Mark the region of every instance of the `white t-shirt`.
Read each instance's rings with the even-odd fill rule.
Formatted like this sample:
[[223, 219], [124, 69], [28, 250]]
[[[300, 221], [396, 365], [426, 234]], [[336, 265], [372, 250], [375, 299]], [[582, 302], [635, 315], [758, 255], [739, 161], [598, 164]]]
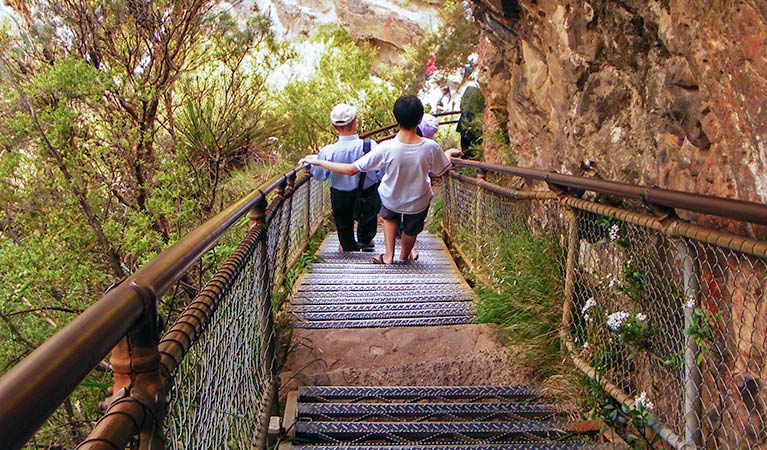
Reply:
[[354, 163], [359, 171], [369, 171], [381, 169], [384, 173], [378, 190], [383, 206], [396, 213], [414, 214], [423, 211], [428, 207], [433, 195], [429, 175], [429, 171], [439, 177], [450, 168], [451, 162], [436, 142], [430, 139], [423, 139], [419, 144], [405, 144], [400, 141], [398, 135], [393, 139], [382, 142], [367, 154]]

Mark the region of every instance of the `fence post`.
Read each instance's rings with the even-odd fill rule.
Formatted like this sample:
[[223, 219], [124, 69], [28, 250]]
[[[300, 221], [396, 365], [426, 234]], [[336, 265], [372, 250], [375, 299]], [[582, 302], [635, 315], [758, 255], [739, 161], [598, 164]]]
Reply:
[[[702, 383], [702, 375], [697, 363], [697, 358], [700, 349], [693, 336], [686, 335], [685, 339], [684, 362], [684, 413], [685, 435], [685, 448], [702, 448], [701, 416], [702, 412], [702, 404], [700, 391]], [[680, 239], [676, 245], [682, 265], [685, 299], [694, 301], [694, 305], [698, 305], [700, 294], [699, 275], [693, 254], [693, 250], [684, 239]], [[691, 329], [694, 311], [695, 306], [690, 307], [685, 303], [684, 308], [684, 329]]]
[[[478, 184], [474, 207], [474, 236], [481, 236], [481, 228], [480, 223], [482, 200], [483, 195], [482, 194], [483, 190], [482, 186]], [[486, 171], [481, 169], [477, 169], [476, 173], [479, 180], [484, 181], [486, 180]], [[479, 239], [475, 240], [475, 241], [478, 246], [481, 245]]]
[[[260, 331], [259, 336], [259, 357], [260, 369], [266, 371], [268, 378], [268, 389], [264, 396], [265, 401], [264, 410], [262, 416], [261, 430], [268, 430], [272, 410], [276, 405], [276, 398], [277, 388], [276, 384], [277, 376], [275, 360], [275, 346], [274, 325], [272, 313], [271, 290], [271, 282], [269, 278], [268, 243], [268, 234], [265, 221], [267, 202], [263, 201], [254, 207], [249, 213], [249, 217], [255, 227], [261, 227], [262, 231], [258, 240], [254, 257], [261, 262], [257, 266], [256, 300]], [[260, 441], [256, 443], [256, 448], [266, 448], [266, 440], [268, 432], [264, 431], [260, 436]]]
[[572, 309], [575, 301], [574, 297], [575, 277], [575, 269], [579, 256], [578, 220], [576, 211], [571, 207], [560, 201], [560, 207], [564, 208], [564, 213], [567, 224], [567, 254], [565, 268], [565, 278], [562, 325], [562, 330], [560, 334], [562, 341], [566, 344], [570, 342], [569, 336], [572, 319]]

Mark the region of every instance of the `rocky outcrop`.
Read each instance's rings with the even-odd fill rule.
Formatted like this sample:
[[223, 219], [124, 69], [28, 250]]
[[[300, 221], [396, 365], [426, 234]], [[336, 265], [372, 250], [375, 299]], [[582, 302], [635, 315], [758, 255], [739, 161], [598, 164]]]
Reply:
[[486, 160], [503, 162], [513, 156], [520, 166], [578, 174], [588, 174], [608, 179], [767, 203], [767, 32], [767, 3], [760, 0], [729, 2], [717, 0], [476, 0], [475, 13], [483, 28], [480, 57], [480, 84], [488, 102], [485, 114], [485, 136], [500, 135], [503, 139], [485, 139]]
[[289, 0], [277, 1], [257, 0], [255, 6], [260, 10], [270, 15], [278, 34], [289, 40], [311, 36], [323, 25], [335, 25], [345, 29], [359, 42], [368, 42], [380, 49], [379, 60], [396, 61], [405, 46], [417, 44], [423, 36], [425, 31], [434, 30], [439, 26], [440, 22], [437, 12], [443, 2], [437, 0], [425, 1], [395, 0], [376, 1], [366, 0]]

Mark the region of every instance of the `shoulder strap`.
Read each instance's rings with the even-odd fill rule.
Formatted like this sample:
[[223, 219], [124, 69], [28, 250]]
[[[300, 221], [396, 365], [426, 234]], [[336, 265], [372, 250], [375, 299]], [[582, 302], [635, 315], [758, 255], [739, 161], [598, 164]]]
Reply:
[[[368, 154], [371, 149], [371, 143], [370, 139], [364, 139], [363, 142], [363, 154]], [[362, 172], [360, 175], [358, 186], [358, 191], [361, 191], [363, 189], [366, 176], [366, 172]]]

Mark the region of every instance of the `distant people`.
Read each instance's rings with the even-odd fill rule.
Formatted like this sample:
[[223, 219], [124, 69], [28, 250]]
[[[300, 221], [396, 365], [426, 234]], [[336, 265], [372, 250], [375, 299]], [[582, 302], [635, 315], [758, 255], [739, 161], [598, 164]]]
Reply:
[[394, 103], [393, 112], [400, 129], [394, 139], [388, 140], [380, 144], [368, 154], [351, 164], [339, 163], [318, 159], [311, 154], [300, 162], [320, 166], [333, 172], [348, 175], [354, 175], [361, 171], [383, 170], [383, 176], [379, 190], [382, 204], [380, 215], [384, 223], [385, 252], [373, 258], [375, 264], [394, 264], [395, 237], [400, 219], [404, 228], [402, 235], [399, 259], [403, 261], [413, 261], [418, 259], [418, 252], [414, 249], [417, 236], [423, 229], [433, 194], [430, 184], [429, 171], [438, 177], [444, 174], [451, 166], [450, 157], [459, 157], [461, 153], [458, 149], [443, 151], [435, 141], [418, 136], [416, 131], [424, 113], [423, 104], [416, 96], [402, 96]]
[[424, 138], [433, 139], [437, 131], [439, 124], [438, 119], [434, 116], [430, 114], [424, 114], [424, 115], [417, 127], [417, 133]]
[[[354, 251], [374, 251], [374, 239], [377, 229], [377, 214], [380, 208], [380, 201], [377, 190], [380, 180], [378, 174], [374, 171], [364, 173], [364, 184], [360, 187], [361, 174], [344, 175], [330, 172], [319, 165], [314, 165], [311, 170], [312, 177], [319, 181], [329, 180], [332, 213], [339, 239], [341, 250], [345, 252]], [[323, 147], [315, 157], [321, 160], [342, 163], [351, 163], [362, 157], [366, 146], [369, 151], [376, 147], [376, 141], [360, 139], [356, 131], [357, 126], [356, 109], [348, 104], [341, 103], [335, 106], [330, 113], [330, 121], [339, 136], [337, 142]], [[357, 219], [357, 237], [355, 241], [354, 223]]]
[[468, 78], [472, 74], [473, 70], [477, 63], [478, 59], [477, 53], [473, 53], [468, 56], [467, 61], [463, 66], [463, 77]]
[[453, 100], [451, 92], [450, 87], [446, 85], [441, 88], [441, 96], [438, 100], [436, 104], [436, 110], [438, 113], [442, 112], [451, 111], [453, 107]]
[[427, 60], [425, 66], [425, 80], [428, 82], [436, 71], [436, 57], [435, 53], [432, 53]]
[[461, 149], [466, 159], [476, 159], [476, 148], [481, 145], [482, 133], [482, 116], [485, 105], [483, 96], [477, 85], [470, 84], [465, 90], [461, 98], [460, 106], [461, 114], [456, 129], [460, 133], [461, 139]]

